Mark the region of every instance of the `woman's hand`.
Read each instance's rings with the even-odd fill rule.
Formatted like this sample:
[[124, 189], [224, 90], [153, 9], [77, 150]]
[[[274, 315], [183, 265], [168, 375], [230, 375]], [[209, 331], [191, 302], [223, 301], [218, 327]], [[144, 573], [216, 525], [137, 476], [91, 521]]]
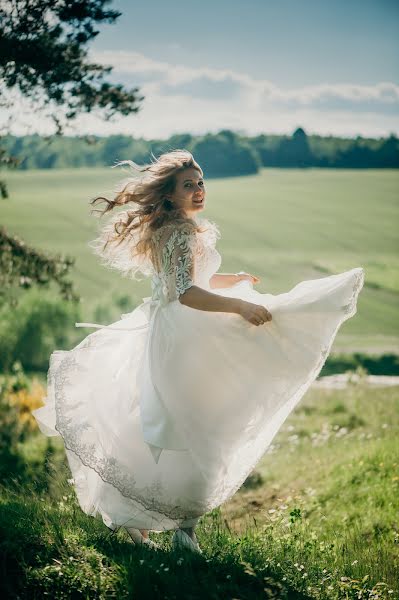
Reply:
[[239, 314], [245, 319], [251, 323], [257, 326], [261, 325], [267, 322], [272, 320], [272, 315], [264, 306], [256, 304], [242, 300], [239, 306]]
[[259, 283], [260, 279], [258, 277], [248, 273], [242, 272], [240, 272], [236, 274], [236, 276], [238, 281], [248, 280], [249, 281], [253, 284], [255, 284]]

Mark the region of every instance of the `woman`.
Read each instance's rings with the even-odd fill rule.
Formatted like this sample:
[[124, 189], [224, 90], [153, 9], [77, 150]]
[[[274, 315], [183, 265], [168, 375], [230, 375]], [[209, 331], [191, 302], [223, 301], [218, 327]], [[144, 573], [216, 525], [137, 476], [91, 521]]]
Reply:
[[100, 515], [108, 528], [125, 527], [135, 542], [156, 546], [148, 537], [148, 529], [158, 532], [174, 528], [173, 546], [181, 544], [201, 553], [194, 529], [200, 516], [225, 502], [237, 491], [264, 453], [279, 429], [321, 370], [341, 323], [356, 313], [357, 298], [365, 278], [361, 268], [314, 280], [301, 282], [289, 292], [277, 295], [257, 293], [253, 287], [260, 279], [248, 273], [230, 274], [218, 273], [222, 260], [215, 246], [219, 233], [215, 225], [199, 217], [205, 206], [206, 195], [202, 170], [189, 152], [178, 150], [166, 153], [145, 168], [130, 163], [141, 175], [127, 181], [114, 199], [96, 198], [92, 203], [106, 202], [103, 214], [125, 204], [130, 208], [113, 216], [92, 245], [106, 265], [134, 278], [138, 272], [152, 277], [152, 296], [113, 325], [76, 324], [100, 328], [70, 351], [55, 351], [50, 358], [47, 403], [34, 413], [44, 434], [62, 436], [80, 505], [88, 515]]

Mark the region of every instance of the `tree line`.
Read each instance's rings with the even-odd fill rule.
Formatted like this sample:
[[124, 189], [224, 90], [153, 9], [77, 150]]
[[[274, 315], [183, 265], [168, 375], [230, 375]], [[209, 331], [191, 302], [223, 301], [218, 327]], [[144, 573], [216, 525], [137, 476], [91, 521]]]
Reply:
[[141, 164], [149, 162], [152, 154], [157, 157], [163, 152], [177, 148], [184, 148], [192, 152], [203, 168], [207, 177], [217, 177], [256, 174], [261, 167], [301, 168], [311, 167], [352, 168], [399, 168], [399, 139], [394, 135], [378, 139], [358, 137], [354, 139], [309, 135], [301, 128], [297, 128], [291, 136], [261, 134], [253, 137], [245, 136], [229, 130], [222, 130], [217, 133], [198, 136], [187, 134], [174, 135], [165, 140], [154, 139], [150, 140], [123, 135], [75, 137], [57, 136], [46, 138], [36, 135], [19, 137], [8, 135], [3, 138], [3, 143], [9, 154], [20, 157], [20, 169], [42, 168], [40, 169], [82, 167], [96, 167], [113, 165], [116, 161], [129, 159]]

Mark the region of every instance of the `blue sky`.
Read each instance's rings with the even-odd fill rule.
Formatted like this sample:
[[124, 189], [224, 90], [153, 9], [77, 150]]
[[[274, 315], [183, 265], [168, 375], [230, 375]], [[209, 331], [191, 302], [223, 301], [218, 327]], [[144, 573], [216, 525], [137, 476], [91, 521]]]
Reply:
[[91, 49], [91, 58], [114, 66], [112, 79], [128, 86], [138, 85], [145, 98], [140, 114], [105, 124], [95, 116], [83, 117], [78, 122], [78, 130], [102, 134], [123, 133], [146, 137], [162, 137], [178, 132], [200, 133], [228, 128], [249, 133], [290, 133], [298, 126], [303, 126], [309, 133], [380, 136], [399, 132], [399, 0], [204, 0], [200, 2], [171, 0], [143, 2], [119, 0], [110, 5], [123, 13], [115, 25], [103, 25]]
[[399, 74], [399, 4], [398, 0], [205, 0], [199, 2], [176, 0], [141, 2], [123, 0], [111, 4], [123, 14], [115, 25], [103, 27], [93, 47], [103, 50], [133, 50], [155, 59], [192, 67], [209, 67], [217, 69], [231, 69], [247, 73], [253, 77], [271, 80], [285, 88], [326, 82], [372, 84], [381, 81], [396, 81]]

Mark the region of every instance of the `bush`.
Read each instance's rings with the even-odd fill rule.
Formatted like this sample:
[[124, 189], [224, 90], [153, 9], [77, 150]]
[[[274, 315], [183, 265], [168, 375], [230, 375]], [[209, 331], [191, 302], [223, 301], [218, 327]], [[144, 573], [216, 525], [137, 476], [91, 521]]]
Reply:
[[1, 376], [0, 381], [0, 481], [2, 482], [19, 477], [25, 474], [25, 465], [19, 451], [19, 444], [25, 440], [28, 434], [30, 427], [28, 421], [22, 417], [22, 412], [18, 404], [17, 398], [19, 394], [24, 393], [28, 390], [28, 381], [18, 363], [14, 364], [14, 374], [7, 376]]
[[0, 309], [0, 370], [8, 372], [15, 360], [19, 360], [24, 370], [47, 371], [50, 353], [56, 349], [66, 349], [71, 342], [71, 337], [76, 337], [76, 333], [73, 327], [74, 323], [79, 320], [79, 307], [75, 304], [56, 298], [46, 296], [36, 290], [32, 290], [26, 293], [21, 299], [18, 305], [14, 307], [4, 304]]
[[343, 373], [349, 371], [355, 371], [361, 369], [368, 374], [373, 375], [385, 375], [390, 376], [399, 375], [399, 356], [395, 354], [369, 355], [362, 353], [355, 353], [351, 354], [334, 354], [329, 356], [320, 374], [322, 376]]

